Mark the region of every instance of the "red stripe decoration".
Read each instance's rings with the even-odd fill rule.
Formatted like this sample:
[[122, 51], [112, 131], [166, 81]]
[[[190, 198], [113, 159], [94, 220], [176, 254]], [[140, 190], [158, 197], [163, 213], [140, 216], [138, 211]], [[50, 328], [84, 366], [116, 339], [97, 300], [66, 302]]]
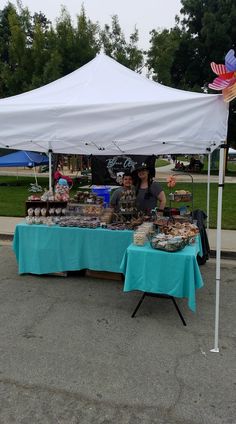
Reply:
[[215, 62], [211, 62], [211, 64], [210, 64], [213, 71], [216, 75], [219, 75], [227, 73], [227, 69], [226, 69], [225, 65], [221, 64], [216, 64]]
[[215, 90], [221, 90], [227, 88], [229, 86], [230, 82], [229, 80], [224, 80], [219, 77], [218, 77], [214, 79], [213, 83], [208, 84], [208, 87]]

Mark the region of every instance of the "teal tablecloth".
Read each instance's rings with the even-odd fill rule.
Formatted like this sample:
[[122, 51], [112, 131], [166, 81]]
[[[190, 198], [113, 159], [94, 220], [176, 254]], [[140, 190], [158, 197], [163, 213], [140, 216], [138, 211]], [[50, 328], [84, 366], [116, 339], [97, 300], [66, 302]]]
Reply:
[[13, 247], [18, 263], [18, 269], [20, 274], [26, 273], [41, 274], [85, 269], [115, 272], [120, 272], [120, 265], [125, 251], [132, 241], [133, 235], [133, 231], [119, 231], [103, 229], [95, 229], [64, 227], [54, 226], [50, 227], [43, 225], [29, 225], [21, 223], [16, 226], [13, 243]]
[[199, 251], [201, 255], [201, 242], [199, 237], [194, 245], [185, 247], [183, 250], [171, 253], [153, 249], [149, 243], [142, 247], [131, 244], [128, 248], [123, 258], [121, 266], [121, 270], [125, 275], [124, 291], [139, 290], [145, 292], [165, 294], [175, 297], [183, 298], [188, 298], [188, 305], [191, 310], [195, 311], [196, 307], [195, 290], [203, 286], [203, 281], [197, 261], [196, 256]]

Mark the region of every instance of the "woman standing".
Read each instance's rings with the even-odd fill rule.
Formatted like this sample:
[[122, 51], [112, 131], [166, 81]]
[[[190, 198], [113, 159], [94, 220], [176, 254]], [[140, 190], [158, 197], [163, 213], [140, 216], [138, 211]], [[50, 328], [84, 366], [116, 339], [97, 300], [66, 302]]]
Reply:
[[166, 197], [164, 192], [161, 186], [158, 182], [153, 181], [151, 175], [150, 177], [150, 172], [146, 164], [143, 164], [136, 169], [138, 177], [136, 188], [136, 201], [137, 209], [142, 211], [150, 215], [152, 209], [156, 208], [158, 205], [159, 212], [163, 212], [166, 204]]

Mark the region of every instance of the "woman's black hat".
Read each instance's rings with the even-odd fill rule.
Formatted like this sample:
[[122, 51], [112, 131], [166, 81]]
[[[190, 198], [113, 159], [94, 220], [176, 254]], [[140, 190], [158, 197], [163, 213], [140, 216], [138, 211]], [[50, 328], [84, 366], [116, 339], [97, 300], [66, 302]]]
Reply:
[[136, 168], [135, 169], [136, 173], [137, 172], [144, 170], [148, 170], [149, 172], [149, 168], [146, 163], [141, 163], [143, 164], [138, 164]]

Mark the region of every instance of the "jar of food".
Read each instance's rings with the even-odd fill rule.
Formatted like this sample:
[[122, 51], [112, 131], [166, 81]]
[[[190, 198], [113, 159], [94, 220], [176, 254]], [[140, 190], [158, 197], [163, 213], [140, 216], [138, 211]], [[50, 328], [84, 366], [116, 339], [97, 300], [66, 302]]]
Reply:
[[133, 237], [133, 241], [134, 245], [141, 246], [143, 246], [145, 244], [146, 240], [146, 233], [143, 231], [137, 230], [136, 232], [135, 230]]

